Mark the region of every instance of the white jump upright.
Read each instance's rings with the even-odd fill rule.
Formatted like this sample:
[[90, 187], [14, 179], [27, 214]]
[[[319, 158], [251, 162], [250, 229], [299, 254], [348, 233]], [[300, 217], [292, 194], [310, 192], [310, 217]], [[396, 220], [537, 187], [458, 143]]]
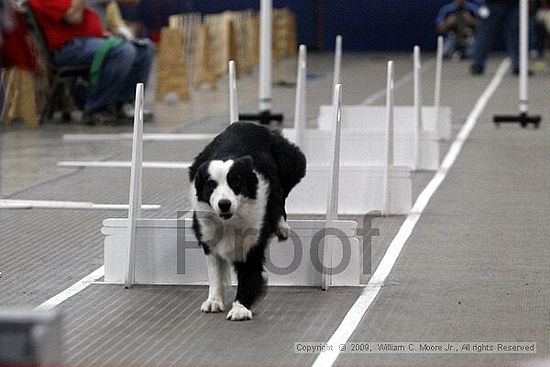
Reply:
[[[331, 154], [331, 158], [328, 181], [328, 192], [326, 216], [326, 220], [327, 230], [334, 227], [335, 223], [338, 218], [338, 205], [340, 166], [341, 125], [341, 117], [340, 113], [341, 105], [341, 84], [337, 83], [334, 87], [333, 96], [333, 112], [332, 120], [334, 124], [330, 148]], [[323, 253], [323, 264], [325, 269], [331, 269], [328, 271], [324, 271], [322, 278], [322, 289], [327, 290], [331, 282], [332, 260], [334, 256], [333, 248], [334, 244], [332, 238], [325, 238]]]
[[420, 138], [423, 131], [422, 116], [422, 93], [421, 74], [420, 46], [414, 46], [414, 62], [413, 66], [414, 76], [414, 101], [415, 115], [414, 144], [415, 144], [414, 148], [415, 164], [413, 167], [414, 170], [421, 168], [419, 163], [421, 158]]
[[[341, 71], [342, 49], [342, 35], [337, 35], [335, 39], [335, 49], [333, 77], [332, 92], [335, 93], [336, 89], [336, 85], [341, 83]], [[333, 97], [334, 99], [334, 94]]]
[[436, 62], [435, 76], [434, 89], [434, 99], [435, 119], [439, 127], [440, 121], [440, 106], [441, 84], [442, 71], [443, 53], [443, 36], [439, 35], [437, 39]]
[[232, 59], [229, 62], [229, 103], [230, 119], [230, 123], [233, 123], [239, 120], [238, 101], [236, 78], [235, 63]]
[[306, 125], [306, 89], [307, 61], [307, 49], [305, 45], [299, 45], [299, 54], [297, 66], [296, 92], [295, 101], [295, 121], [294, 125], [296, 130], [295, 143], [299, 146], [301, 145], [302, 133]]
[[384, 168], [384, 180], [383, 184], [384, 204], [382, 213], [388, 216], [391, 212], [391, 197], [390, 174], [390, 169], [394, 164], [394, 95], [394, 70], [393, 61], [388, 61], [387, 66], [386, 106], [386, 150], [385, 152], [386, 160]]
[[271, 111], [271, 106], [272, 62], [272, 0], [260, 0], [260, 46], [259, 69], [259, 111]]
[[135, 103], [134, 124], [134, 135], [132, 147], [132, 163], [130, 181], [128, 221], [129, 244], [128, 245], [128, 261], [126, 274], [124, 282], [126, 287], [133, 286], [135, 279], [135, 256], [137, 229], [136, 222], [141, 216], [142, 186], [143, 145], [143, 114], [144, 86], [142, 82], [136, 85]]

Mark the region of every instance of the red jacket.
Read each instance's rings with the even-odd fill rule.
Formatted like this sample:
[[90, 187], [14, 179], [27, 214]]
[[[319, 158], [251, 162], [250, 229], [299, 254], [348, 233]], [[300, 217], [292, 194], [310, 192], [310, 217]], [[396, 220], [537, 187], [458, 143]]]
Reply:
[[99, 17], [90, 7], [85, 7], [82, 20], [79, 24], [69, 24], [63, 19], [66, 13], [71, 6], [72, 0], [29, 0], [28, 2], [32, 8], [47, 40], [49, 51], [54, 52], [75, 38], [80, 37], [104, 37], [104, 30]]

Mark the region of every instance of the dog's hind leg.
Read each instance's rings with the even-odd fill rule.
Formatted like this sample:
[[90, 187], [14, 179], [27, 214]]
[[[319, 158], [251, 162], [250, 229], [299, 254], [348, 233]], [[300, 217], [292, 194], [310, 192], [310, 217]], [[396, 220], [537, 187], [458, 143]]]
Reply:
[[209, 291], [208, 298], [201, 306], [201, 312], [220, 312], [225, 310], [224, 302], [225, 290], [224, 283], [227, 265], [226, 261], [213, 253], [209, 253], [207, 256], [207, 262], [209, 282]]
[[287, 222], [285, 218], [281, 216], [277, 225], [276, 234], [277, 237], [280, 242], [288, 240], [288, 239], [290, 235], [290, 227]]

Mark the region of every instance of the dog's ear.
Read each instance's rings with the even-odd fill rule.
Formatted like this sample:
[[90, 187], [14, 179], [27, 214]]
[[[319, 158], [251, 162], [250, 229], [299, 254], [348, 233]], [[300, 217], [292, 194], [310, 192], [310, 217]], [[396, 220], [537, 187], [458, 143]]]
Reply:
[[196, 181], [195, 182], [195, 186], [200, 186], [204, 180], [205, 173], [207, 172], [209, 161], [206, 161], [199, 164], [198, 165], [196, 160], [189, 170], [189, 174], [190, 182]]

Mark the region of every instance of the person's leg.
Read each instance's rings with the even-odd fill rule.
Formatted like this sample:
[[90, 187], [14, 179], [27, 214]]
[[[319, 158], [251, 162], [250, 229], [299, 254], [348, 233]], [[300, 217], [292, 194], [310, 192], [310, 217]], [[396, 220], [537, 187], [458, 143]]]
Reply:
[[54, 63], [59, 66], [82, 65], [91, 65], [94, 55], [104, 42], [104, 38], [76, 38], [54, 53], [53, 58]]
[[125, 80], [123, 83], [123, 88], [117, 100], [118, 103], [125, 103], [132, 102], [135, 97], [135, 88], [137, 83], [142, 83], [147, 84], [154, 54], [154, 50], [152, 44], [136, 45], [130, 42], [129, 42], [135, 50], [136, 54], [132, 67]]
[[116, 104], [121, 96], [125, 91], [127, 79], [132, 70], [132, 67], [136, 59], [137, 53], [134, 46], [129, 42], [125, 42], [120, 45], [110, 50], [104, 60], [102, 66], [98, 85], [90, 88], [85, 108], [87, 110], [92, 110], [105, 109]]
[[506, 13], [505, 24], [505, 28], [504, 30], [508, 55], [509, 55], [512, 60], [512, 66], [513, 72], [517, 74], [519, 71], [519, 7], [516, 1], [509, 5]]
[[483, 71], [486, 60], [495, 38], [500, 25], [505, 15], [506, 5], [498, 3], [492, 3], [488, 5], [490, 13], [488, 17], [482, 21], [478, 28], [475, 38], [472, 51], [472, 72], [482, 73]]
[[445, 38], [444, 37], [443, 52], [443, 57], [447, 58], [449, 57], [453, 54], [455, 47], [455, 37], [456, 39], [454, 32], [449, 32]]

